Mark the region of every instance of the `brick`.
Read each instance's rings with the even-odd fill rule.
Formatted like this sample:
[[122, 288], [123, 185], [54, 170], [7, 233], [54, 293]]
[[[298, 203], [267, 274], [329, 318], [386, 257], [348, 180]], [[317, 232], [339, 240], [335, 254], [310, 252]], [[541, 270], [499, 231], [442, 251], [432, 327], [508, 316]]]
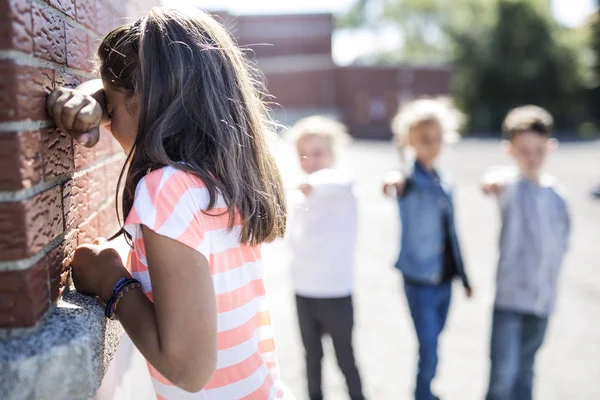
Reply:
[[65, 28], [67, 48], [67, 66], [87, 71], [91, 70], [92, 66], [90, 61], [89, 42], [89, 34], [80, 28], [75, 26], [69, 22], [65, 22]]
[[77, 241], [78, 246], [91, 243], [93, 240], [100, 236], [99, 232], [98, 219], [98, 214], [96, 216], [79, 226], [78, 230]]
[[42, 250], [46, 245], [63, 232], [64, 227], [62, 207], [61, 190], [60, 186], [56, 186], [29, 199], [19, 202], [0, 203], [0, 261], [16, 260], [30, 257]]
[[29, 53], [33, 52], [33, 32], [31, 8], [31, 0], [5, 0], [0, 3], [0, 48], [5, 49], [17, 49]]
[[63, 263], [68, 256], [73, 252], [76, 246], [76, 232], [74, 232], [70, 235], [68, 235], [62, 243], [54, 249], [49, 252], [45, 258], [49, 276], [50, 292], [50, 301], [53, 302], [57, 301], [61, 296], [68, 283], [68, 281], [70, 270], [68, 266], [63, 266]]
[[91, 176], [87, 173], [81, 175], [66, 183], [62, 186], [63, 209], [65, 221], [65, 231], [69, 231], [80, 225], [93, 210], [90, 205], [89, 197], [88, 182]]
[[41, 181], [42, 172], [41, 163], [41, 150], [39, 136], [37, 131], [30, 132], [8, 133], [0, 136], [0, 190], [10, 191], [11, 190], [18, 190], [36, 185]]
[[98, 223], [99, 235], [105, 237], [109, 237], [116, 233], [119, 227], [115, 205], [115, 201], [110, 202], [98, 212]]
[[113, 141], [112, 136], [107, 129], [100, 129], [100, 137], [98, 143], [94, 147], [96, 158], [99, 161], [108, 156], [112, 153], [112, 147]]
[[33, 24], [34, 52], [35, 56], [51, 61], [57, 62], [62, 64], [66, 63], [66, 50], [65, 27], [64, 19], [59, 15], [50, 11], [48, 7], [34, 2], [32, 6]]
[[42, 259], [32, 267], [26, 270], [0, 272], [0, 328], [29, 327], [34, 326], [35, 324], [50, 307], [49, 296], [48, 274], [45, 261]]
[[74, 167], [76, 171], [84, 168], [94, 163], [96, 159], [96, 153], [95, 148], [88, 148], [74, 143]]
[[46, 111], [46, 97], [52, 90], [54, 86], [54, 71], [50, 69], [19, 65], [10, 60], [0, 61], [0, 76], [11, 78], [0, 80], [0, 120], [7, 121], [16, 121], [25, 119], [40, 120], [45, 120], [49, 118]]
[[27, 239], [24, 222], [25, 220], [24, 206], [20, 203], [0, 203], [0, 260], [14, 260], [26, 257]]
[[97, 170], [91, 171], [87, 174], [88, 176], [87, 183], [88, 201], [92, 211], [97, 211], [104, 202], [106, 198], [106, 191], [105, 189], [107, 184], [106, 179], [105, 172], [105, 168], [98, 168]]
[[52, 240], [62, 233], [64, 229], [62, 206], [61, 190], [61, 186], [56, 186], [28, 200], [25, 204], [25, 227], [27, 227], [28, 245], [28, 257], [38, 252]]
[[46, 0], [47, 3], [56, 9], [64, 13], [70, 17], [75, 19], [75, 0]]
[[42, 143], [44, 179], [48, 181], [62, 175], [68, 174], [74, 171], [74, 163], [73, 140], [68, 136], [54, 127], [53, 129], [45, 129], [40, 132]]
[[84, 82], [86, 79], [80, 76], [73, 75], [68, 73], [56, 71], [55, 74], [55, 83], [56, 87], [61, 87], [74, 88]]
[[102, 14], [98, 10], [99, 2], [92, 0], [75, 0], [76, 12], [76, 20], [89, 28], [96, 31], [98, 27], [97, 25], [98, 15]]

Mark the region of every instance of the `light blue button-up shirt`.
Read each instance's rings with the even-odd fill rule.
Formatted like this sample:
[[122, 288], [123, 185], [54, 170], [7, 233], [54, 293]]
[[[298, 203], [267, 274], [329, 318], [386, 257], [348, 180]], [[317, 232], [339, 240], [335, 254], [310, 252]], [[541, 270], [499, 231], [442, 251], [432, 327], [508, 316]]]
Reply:
[[546, 317], [554, 310], [557, 294], [557, 282], [564, 255], [567, 249], [570, 230], [570, 222], [566, 203], [555, 179], [548, 176], [542, 177], [538, 183], [510, 170], [505, 176], [503, 190], [498, 197], [502, 222], [499, 245], [500, 251], [497, 274], [496, 298], [495, 303], [496, 307]]

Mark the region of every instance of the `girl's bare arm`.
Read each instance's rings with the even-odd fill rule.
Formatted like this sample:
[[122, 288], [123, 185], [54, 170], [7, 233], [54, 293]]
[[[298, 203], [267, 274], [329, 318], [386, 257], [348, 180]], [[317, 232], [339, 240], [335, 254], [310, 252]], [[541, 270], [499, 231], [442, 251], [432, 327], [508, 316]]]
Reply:
[[129, 293], [118, 303], [117, 314], [123, 326], [135, 345], [149, 362], [170, 381], [185, 390], [193, 392], [201, 390], [210, 379], [216, 368], [217, 353], [216, 300], [212, 278], [206, 258], [196, 251], [175, 240], [162, 236], [143, 226], [143, 234], [153, 291], [153, 303], [139, 289]]

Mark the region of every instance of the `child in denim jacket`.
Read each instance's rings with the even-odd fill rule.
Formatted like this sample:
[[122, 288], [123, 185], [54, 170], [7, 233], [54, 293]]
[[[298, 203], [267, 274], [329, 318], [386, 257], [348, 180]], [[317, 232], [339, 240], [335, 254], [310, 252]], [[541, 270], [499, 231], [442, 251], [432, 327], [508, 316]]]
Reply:
[[456, 132], [460, 114], [440, 100], [422, 99], [411, 103], [401, 109], [392, 122], [392, 128], [402, 151], [409, 150], [414, 154], [414, 160], [405, 171], [392, 173], [385, 179], [384, 192], [396, 191], [402, 229], [400, 254], [396, 266], [403, 275], [405, 292], [419, 344], [419, 360], [415, 393], [415, 400], [431, 400], [438, 398], [431, 393], [431, 383], [435, 375], [438, 359], [437, 352], [438, 338], [445, 325], [451, 298], [451, 283], [454, 277], [459, 276], [469, 298], [472, 292], [465, 270], [455, 227], [452, 189], [447, 179], [435, 165], [444, 140]]

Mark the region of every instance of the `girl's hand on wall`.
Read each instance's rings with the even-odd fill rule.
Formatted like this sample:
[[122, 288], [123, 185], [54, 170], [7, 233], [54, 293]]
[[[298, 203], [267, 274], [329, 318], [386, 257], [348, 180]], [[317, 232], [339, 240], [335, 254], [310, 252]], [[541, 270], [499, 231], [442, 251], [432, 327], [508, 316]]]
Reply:
[[82, 145], [88, 147], [94, 146], [99, 141], [99, 129], [103, 116], [103, 109], [100, 103], [93, 97], [83, 93], [75, 89], [63, 88], [58, 88], [51, 93], [47, 99], [47, 109], [48, 113], [53, 119], [60, 130], [70, 135]]
[[103, 240], [98, 239], [92, 244], [87, 244], [79, 246], [75, 251], [70, 263], [72, 270], [72, 274], [75, 287], [79, 292], [90, 295], [97, 295], [106, 303], [110, 297], [115, 284], [122, 277], [130, 277], [130, 275], [123, 265], [120, 255], [115, 249], [102, 245]]

